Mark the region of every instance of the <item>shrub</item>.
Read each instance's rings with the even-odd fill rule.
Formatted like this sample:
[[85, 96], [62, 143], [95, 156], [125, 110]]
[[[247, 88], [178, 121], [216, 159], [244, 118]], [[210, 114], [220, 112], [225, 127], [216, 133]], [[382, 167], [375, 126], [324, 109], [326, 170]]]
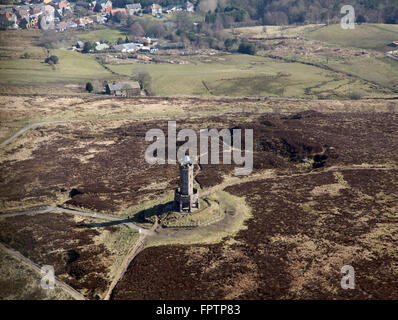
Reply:
[[358, 91], [354, 91], [349, 94], [349, 98], [352, 100], [359, 100], [363, 97], [363, 93]]
[[89, 52], [94, 50], [95, 49], [95, 45], [93, 43], [89, 42], [85, 42], [84, 45], [82, 52], [85, 53], [89, 53]]
[[135, 80], [139, 82], [141, 89], [146, 91], [149, 95], [152, 95], [153, 93], [153, 83], [152, 78], [147, 70], [146, 70], [142, 68], [137, 68], [139, 69], [134, 70], [132, 77]]
[[52, 64], [58, 64], [59, 60], [59, 58], [57, 56], [53, 55], [45, 59], [45, 63]]
[[257, 51], [257, 49], [255, 45], [251, 43], [247, 43], [243, 42], [239, 45], [238, 52], [240, 53], [252, 55], [255, 55]]
[[90, 94], [92, 92], [94, 88], [93, 87], [92, 83], [91, 82], [87, 82], [86, 85], [86, 92], [87, 90]]

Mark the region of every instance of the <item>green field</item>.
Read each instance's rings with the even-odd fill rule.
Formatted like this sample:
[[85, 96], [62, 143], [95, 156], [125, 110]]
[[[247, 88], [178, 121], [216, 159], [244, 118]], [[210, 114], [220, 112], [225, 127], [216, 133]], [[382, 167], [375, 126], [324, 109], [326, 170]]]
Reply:
[[354, 30], [345, 30], [341, 29], [340, 25], [331, 25], [306, 33], [308, 38], [325, 42], [333, 46], [351, 48], [359, 48], [369, 50], [374, 50], [382, 53], [375, 56], [357, 57], [355, 56], [342, 59], [329, 59], [327, 65], [334, 70], [351, 74], [389, 89], [398, 92], [398, 61], [385, 57], [384, 53], [393, 49], [387, 44], [398, 40], [398, 25], [376, 24], [362, 24], [356, 25]]
[[50, 54], [58, 56], [59, 62], [54, 69], [48, 64], [43, 62], [43, 60], [31, 59], [18, 59], [0, 60], [0, 83], [12, 84], [34, 84], [36, 85], [60, 82], [77, 82], [88, 81], [98, 79], [108, 79], [112, 77], [112, 74], [95, 61], [92, 57], [75, 52], [66, 50], [52, 50]]
[[363, 57], [356, 57], [354, 58], [335, 61], [330, 61], [328, 65], [335, 70], [347, 72], [366, 80], [376, 83], [393, 91], [398, 92], [398, 61], [385, 57], [381, 58]]
[[306, 35], [309, 39], [320, 40], [336, 46], [360, 48], [365, 49], [371, 49], [383, 52], [391, 50], [391, 48], [387, 45], [393, 41], [398, 41], [398, 25], [386, 24], [367, 24], [355, 25], [355, 29], [343, 30], [339, 24], [331, 25], [311, 31], [307, 32]]
[[77, 33], [76, 35], [80, 40], [85, 41], [95, 41], [115, 43], [119, 38], [125, 39], [126, 33], [121, 31], [117, 29], [109, 28], [105, 28], [107, 29], [96, 30], [87, 32]]
[[[315, 98], [322, 90], [333, 95], [332, 87], [339, 87], [338, 95], [344, 96], [348, 91], [348, 84], [340, 83], [344, 78], [338, 74], [312, 66], [296, 63], [286, 63], [263, 57], [235, 54], [208, 58], [212, 61], [205, 63], [195, 60], [191, 60], [191, 64], [178, 65], [174, 64], [156, 64], [146, 65], [145, 69], [150, 73], [154, 81], [154, 88], [156, 95], [207, 95], [232, 96], [275, 96]], [[133, 64], [107, 65], [111, 69], [120, 74], [130, 76], [134, 69], [143, 67]], [[361, 83], [364, 91], [371, 95], [372, 89]]]

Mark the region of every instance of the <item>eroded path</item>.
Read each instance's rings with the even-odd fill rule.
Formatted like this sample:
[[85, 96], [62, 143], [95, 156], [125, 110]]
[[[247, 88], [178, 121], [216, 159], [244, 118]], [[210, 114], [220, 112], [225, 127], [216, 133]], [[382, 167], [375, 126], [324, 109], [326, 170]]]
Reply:
[[[40, 267], [32, 261], [21, 254], [17, 251], [14, 250], [7, 247], [1, 243], [0, 244], [0, 249], [1, 249], [16, 259], [29, 267], [42, 276]], [[62, 281], [55, 277], [55, 285], [61, 288], [72, 296], [74, 299], [79, 300], [86, 300], [86, 298], [77, 291]]]

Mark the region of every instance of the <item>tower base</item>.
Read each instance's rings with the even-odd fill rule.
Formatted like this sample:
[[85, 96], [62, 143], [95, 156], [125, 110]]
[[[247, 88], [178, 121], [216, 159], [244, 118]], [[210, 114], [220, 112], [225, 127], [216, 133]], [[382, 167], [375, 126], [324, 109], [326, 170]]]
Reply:
[[199, 209], [200, 209], [200, 203], [199, 192], [197, 189], [193, 189], [193, 194], [191, 195], [185, 195], [181, 194], [180, 190], [176, 188], [175, 193], [174, 201], [176, 209], [180, 211], [181, 212], [188, 210], [188, 212], [192, 212], [192, 208]]

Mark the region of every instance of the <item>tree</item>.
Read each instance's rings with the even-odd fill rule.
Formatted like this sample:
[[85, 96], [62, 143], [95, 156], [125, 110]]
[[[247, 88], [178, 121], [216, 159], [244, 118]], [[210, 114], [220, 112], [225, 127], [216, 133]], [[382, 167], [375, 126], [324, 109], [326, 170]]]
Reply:
[[201, 0], [198, 7], [199, 11], [203, 13], [213, 12], [217, 7], [217, 1], [215, 0]]
[[141, 89], [146, 91], [149, 95], [152, 95], [153, 87], [153, 83], [152, 78], [147, 70], [146, 70], [142, 68], [138, 68], [133, 71], [133, 73], [132, 78], [140, 84]]
[[365, 23], [366, 21], [366, 19], [364, 15], [362, 14], [361, 14], [357, 17], [356, 21], [358, 24]]
[[149, 25], [147, 32], [148, 36], [158, 38], [162, 37], [166, 35], [166, 31], [162, 24], [157, 22], [154, 22]]
[[120, 12], [116, 12], [115, 15], [112, 16], [112, 20], [117, 23], [124, 23], [122, 22], [126, 21], [127, 17], [125, 14], [119, 11]]
[[238, 52], [240, 53], [252, 55], [254, 55], [256, 54], [257, 50], [256, 46], [252, 43], [249, 43], [243, 42], [239, 45]]
[[144, 29], [138, 21], [134, 21], [130, 26], [129, 31], [131, 36], [136, 37], [140, 37], [144, 35], [145, 33]]
[[58, 37], [55, 31], [56, 30], [46, 30], [45, 32], [44, 30], [40, 39], [40, 45], [48, 49], [53, 49], [57, 48], [59, 43], [58, 41]]
[[90, 94], [92, 92], [94, 88], [93, 87], [92, 83], [91, 82], [87, 82], [86, 85], [86, 92], [87, 90]]
[[51, 56], [45, 59], [45, 63], [47, 63], [51, 65], [52, 64], [58, 64], [59, 60], [59, 58], [57, 56], [53, 55], [51, 55]]
[[237, 39], [233, 38], [228, 38], [224, 41], [224, 45], [226, 49], [226, 50], [231, 51], [233, 47], [237, 42]]
[[194, 26], [193, 21], [191, 15], [188, 14], [184, 12], [178, 12], [176, 15], [176, 19], [177, 29], [185, 31], [192, 31]]
[[12, 22], [8, 20], [5, 16], [6, 15], [1, 15], [0, 18], [0, 28], [1, 30], [5, 30], [10, 26], [12, 25]]
[[95, 49], [95, 45], [92, 43], [88, 41], [84, 43], [84, 46], [82, 52], [84, 53], [88, 53], [94, 50]]

